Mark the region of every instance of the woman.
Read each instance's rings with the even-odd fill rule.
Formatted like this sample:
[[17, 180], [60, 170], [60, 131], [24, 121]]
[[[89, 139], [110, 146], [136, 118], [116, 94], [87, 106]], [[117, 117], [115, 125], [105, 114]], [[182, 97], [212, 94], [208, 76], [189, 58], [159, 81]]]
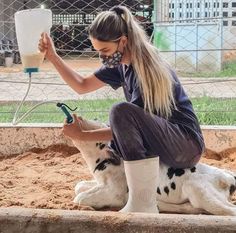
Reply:
[[68, 67], [56, 53], [51, 39], [45, 34], [46, 38], [41, 38], [39, 48], [42, 52], [46, 52], [46, 58], [51, 61], [67, 84], [80, 94], [91, 92], [102, 87], [107, 84], [116, 89], [122, 86], [127, 102], [115, 104], [110, 111], [110, 128], [88, 131], [82, 131], [79, 124], [79, 119], [74, 118], [73, 124], [64, 124], [63, 131], [65, 135], [78, 140], [92, 140], [96, 141], [111, 140], [111, 145], [124, 160], [124, 165], [129, 191], [128, 202], [120, 212], [142, 212], [157, 213], [158, 209], [156, 205], [156, 189], [158, 185], [159, 159], [164, 163], [175, 168], [186, 168], [193, 167], [199, 160], [204, 149], [204, 142], [200, 127], [190, 101], [183, 89], [175, 73], [160, 56], [156, 48], [150, 43], [144, 31], [126, 7], [116, 6], [108, 11], [101, 12], [92, 23], [89, 28], [89, 36], [93, 46], [99, 53], [103, 66], [87, 78], [83, 77]]

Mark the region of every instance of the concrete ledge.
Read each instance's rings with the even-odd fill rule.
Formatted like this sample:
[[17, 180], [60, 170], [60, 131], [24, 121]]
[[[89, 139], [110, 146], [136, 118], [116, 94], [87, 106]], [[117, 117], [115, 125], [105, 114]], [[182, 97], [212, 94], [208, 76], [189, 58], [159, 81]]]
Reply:
[[[127, 215], [115, 212], [63, 210], [29, 209], [23, 208], [0, 208], [0, 233], [68, 233], [66, 232], [75, 233], [95, 233], [107, 233], [114, 232], [121, 233], [128, 232], [132, 233], [136, 232], [151, 233], [221, 233], [236, 233], [236, 217], [224, 216], [192, 215], [174, 215], [162, 214], [158, 215], [150, 214], [129, 214]], [[34, 147], [45, 148], [51, 145], [61, 143], [72, 145], [70, 141], [65, 138], [61, 133], [62, 124], [22, 124], [15, 126], [8, 124], [0, 124], [0, 155], [9, 155], [21, 153]], [[224, 126], [202, 126], [204, 136], [207, 147], [217, 152], [229, 148], [236, 147], [236, 127]]]
[[201, 126], [205, 142], [207, 148], [212, 150], [216, 152], [219, 152], [226, 149], [232, 148], [236, 148], [236, 126], [210, 126], [204, 125], [206, 126]]
[[76, 233], [80, 232], [83, 233], [109, 233], [113, 232], [120, 233], [128, 232], [132, 233], [136, 232], [149, 233], [215, 233], [236, 233], [236, 217], [192, 215], [144, 214], [129, 214], [127, 215], [116, 212], [101, 212], [56, 210], [31, 209], [17, 208], [0, 208], [0, 233], [17, 233], [21, 232], [28, 233], [67, 233], [65, 232]]
[[68, 139], [65, 138], [61, 131], [62, 124], [20, 124], [14, 127], [12, 124], [8, 124], [0, 123], [0, 155], [10, 155], [19, 154], [36, 147], [39, 148], [45, 148], [51, 145], [56, 144], [67, 144], [72, 146], [72, 142]]
[[[0, 123], [0, 155], [8, 155], [19, 154], [31, 149], [35, 147], [41, 148], [45, 148], [51, 145], [55, 144], [59, 144], [63, 143], [72, 146], [71, 140], [65, 138], [62, 134], [61, 131], [62, 124], [20, 124], [14, 127], [12, 124], [8, 124]], [[217, 152], [230, 148], [236, 147], [236, 126], [202, 126], [202, 129], [207, 148]]]

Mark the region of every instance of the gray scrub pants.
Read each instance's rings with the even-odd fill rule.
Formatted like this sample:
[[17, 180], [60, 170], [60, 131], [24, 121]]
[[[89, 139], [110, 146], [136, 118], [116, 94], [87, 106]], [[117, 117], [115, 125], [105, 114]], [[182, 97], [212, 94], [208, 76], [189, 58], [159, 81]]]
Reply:
[[172, 123], [165, 119], [158, 116], [152, 116], [148, 113], [138, 106], [127, 102], [121, 102], [113, 106], [110, 112], [110, 125], [113, 135], [113, 140], [111, 145], [124, 160], [128, 161], [144, 159], [159, 156], [160, 160], [164, 163], [175, 168], [189, 168], [194, 166], [200, 159], [203, 148], [201, 148], [197, 142], [186, 133], [181, 130], [177, 124]]

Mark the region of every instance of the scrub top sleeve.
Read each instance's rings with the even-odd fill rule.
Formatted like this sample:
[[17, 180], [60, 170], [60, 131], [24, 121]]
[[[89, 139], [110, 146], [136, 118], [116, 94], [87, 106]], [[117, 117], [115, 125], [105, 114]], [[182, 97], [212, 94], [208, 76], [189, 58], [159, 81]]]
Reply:
[[112, 88], [116, 90], [117, 89], [120, 87], [121, 87], [122, 79], [122, 77], [118, 67], [114, 68], [108, 68], [104, 66], [102, 66], [102, 67], [94, 72], [94, 75], [100, 80], [105, 83], [110, 85]]

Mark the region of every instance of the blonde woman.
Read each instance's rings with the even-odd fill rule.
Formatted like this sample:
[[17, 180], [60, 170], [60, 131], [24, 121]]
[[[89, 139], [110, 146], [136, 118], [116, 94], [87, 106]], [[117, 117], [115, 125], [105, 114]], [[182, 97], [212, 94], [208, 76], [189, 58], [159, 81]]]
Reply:
[[100, 88], [107, 84], [116, 89], [122, 86], [127, 102], [122, 102], [114, 105], [109, 114], [110, 128], [88, 131], [83, 131], [78, 124], [64, 124], [63, 131], [65, 135], [78, 140], [92, 140], [96, 141], [111, 140], [111, 146], [123, 158], [129, 193], [128, 202], [120, 212], [139, 212], [158, 213], [158, 208], [156, 204], [156, 194], [159, 176], [159, 159], [166, 164], [175, 168], [189, 168], [195, 166], [199, 160], [204, 149], [204, 139], [191, 103], [175, 73], [160, 56], [157, 49], [150, 43], [144, 31], [126, 7], [122, 6], [116, 6], [108, 11], [100, 12], [89, 27], [89, 36], [93, 46], [99, 53], [103, 65], [93, 74], [85, 78], [68, 67], [56, 53], [51, 39], [45, 34], [46, 38], [41, 38], [39, 48], [42, 52], [46, 52], [46, 58], [51, 61], [67, 84], [79, 94], [87, 93]]

